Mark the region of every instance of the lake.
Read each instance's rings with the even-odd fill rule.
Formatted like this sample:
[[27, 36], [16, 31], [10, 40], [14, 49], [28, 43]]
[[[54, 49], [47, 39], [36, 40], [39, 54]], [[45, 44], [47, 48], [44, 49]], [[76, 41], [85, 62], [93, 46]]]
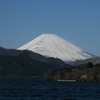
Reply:
[[37, 79], [0, 79], [0, 100], [100, 100], [100, 83], [98, 82], [64, 82], [52, 81], [48, 81]]

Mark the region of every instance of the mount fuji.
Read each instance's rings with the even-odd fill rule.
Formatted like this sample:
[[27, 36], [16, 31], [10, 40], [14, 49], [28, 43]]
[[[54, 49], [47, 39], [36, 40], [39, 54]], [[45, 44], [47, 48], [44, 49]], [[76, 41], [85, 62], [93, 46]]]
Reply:
[[24, 45], [18, 48], [18, 50], [29, 50], [42, 55], [46, 57], [51, 57], [58, 58], [64, 61], [65, 62], [80, 60], [89, 59], [87, 58], [92, 58], [93, 56], [91, 54], [87, 53], [83, 50], [69, 42], [69, 41], [63, 39], [63, 38], [56, 36], [58, 35], [52, 34], [44, 34], [40, 35], [40, 36], [36, 38]]

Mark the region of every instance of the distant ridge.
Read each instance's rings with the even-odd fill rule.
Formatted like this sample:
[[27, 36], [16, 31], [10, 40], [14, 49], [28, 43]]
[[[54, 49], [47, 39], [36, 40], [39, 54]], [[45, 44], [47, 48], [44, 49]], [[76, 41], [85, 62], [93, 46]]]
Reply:
[[85, 52], [85, 51], [74, 45], [68, 41], [61, 38], [54, 34], [44, 34], [40, 35], [40, 36], [36, 38], [24, 45], [17, 49], [22, 50], [29, 50], [45, 56], [47, 57], [51, 57], [58, 58], [66, 62], [80, 60], [89, 59], [87, 58], [92, 58], [93, 56], [88, 53]]

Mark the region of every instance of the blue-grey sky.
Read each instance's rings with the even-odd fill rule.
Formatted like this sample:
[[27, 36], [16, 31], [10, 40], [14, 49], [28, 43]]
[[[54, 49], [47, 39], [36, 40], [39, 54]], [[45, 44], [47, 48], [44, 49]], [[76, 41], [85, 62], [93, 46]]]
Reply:
[[54, 33], [68, 40], [84, 50], [93, 54], [96, 55], [100, 56], [100, 0], [0, 0], [0, 46], [7, 48], [17, 48], [28, 42], [34, 38], [38, 36], [43, 33]]

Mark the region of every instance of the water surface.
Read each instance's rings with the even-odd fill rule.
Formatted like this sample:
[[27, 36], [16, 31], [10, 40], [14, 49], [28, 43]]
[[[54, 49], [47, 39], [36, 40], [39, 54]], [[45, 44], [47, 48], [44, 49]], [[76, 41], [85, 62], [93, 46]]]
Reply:
[[100, 83], [98, 82], [64, 82], [50, 81], [46, 81], [38, 79], [0, 79], [0, 100], [100, 100]]

